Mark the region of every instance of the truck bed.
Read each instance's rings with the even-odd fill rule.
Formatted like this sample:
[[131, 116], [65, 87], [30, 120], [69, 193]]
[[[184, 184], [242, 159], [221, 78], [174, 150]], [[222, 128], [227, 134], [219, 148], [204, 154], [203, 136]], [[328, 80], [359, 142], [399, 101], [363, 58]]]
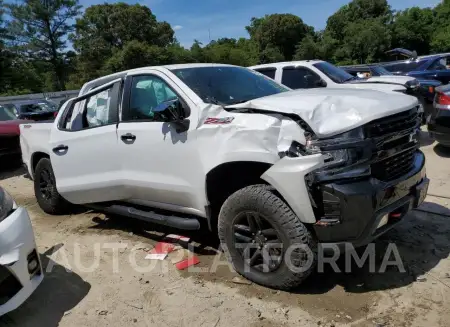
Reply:
[[24, 163], [27, 166], [30, 176], [33, 176], [32, 171], [32, 165], [31, 158], [33, 153], [41, 152], [45, 154], [49, 155], [49, 144], [51, 129], [54, 123], [49, 121], [44, 121], [40, 122], [36, 122], [24, 124], [20, 124], [20, 144], [22, 155], [22, 159]]

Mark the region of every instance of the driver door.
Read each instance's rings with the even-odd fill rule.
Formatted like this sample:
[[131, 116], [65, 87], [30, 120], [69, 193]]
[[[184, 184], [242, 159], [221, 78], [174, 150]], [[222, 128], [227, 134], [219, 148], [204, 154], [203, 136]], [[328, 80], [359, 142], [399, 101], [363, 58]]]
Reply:
[[118, 129], [118, 145], [124, 177], [130, 191], [129, 201], [148, 206], [169, 209], [175, 211], [197, 213], [204, 210], [206, 204], [201, 201], [204, 197], [204, 178], [200, 174], [201, 161], [197, 151], [195, 134], [198, 118], [197, 110], [191, 110], [188, 127], [184, 131], [179, 130], [175, 124], [165, 121], [158, 109], [166, 102], [177, 99], [190, 108], [195, 108], [194, 104], [174, 81], [161, 72], [153, 71], [151, 73], [127, 76], [121, 118]]

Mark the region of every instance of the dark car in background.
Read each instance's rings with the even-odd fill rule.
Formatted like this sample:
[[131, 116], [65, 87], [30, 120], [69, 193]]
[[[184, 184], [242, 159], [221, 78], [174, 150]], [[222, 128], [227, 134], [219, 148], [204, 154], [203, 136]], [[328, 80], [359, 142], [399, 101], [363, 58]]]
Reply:
[[404, 49], [395, 49], [388, 52], [391, 54], [396, 54], [409, 55], [408, 59], [404, 60], [382, 63], [382, 66], [395, 75], [406, 75], [422, 79], [432, 79], [440, 81], [443, 84], [448, 84], [450, 81], [450, 54], [440, 54], [417, 57], [416, 52], [409, 52]]
[[436, 89], [436, 92], [433, 110], [428, 120], [428, 131], [431, 137], [435, 139], [439, 143], [446, 147], [450, 147], [450, 85], [444, 85]]
[[5, 108], [14, 115], [18, 119], [38, 121], [47, 120], [53, 120], [58, 109], [56, 104], [50, 101], [46, 100], [27, 100], [25, 101], [19, 101], [11, 103], [5, 104], [0, 104]]
[[21, 162], [20, 136], [20, 132], [19, 125], [29, 121], [17, 119], [16, 115], [2, 105], [0, 105], [0, 166], [8, 165], [12, 165], [17, 164]]
[[[439, 81], [431, 79], [426, 79], [409, 76], [413, 79], [403, 84], [407, 89], [407, 93], [414, 95], [419, 92], [422, 97], [421, 101], [424, 107], [424, 120], [431, 113], [435, 96], [435, 89], [443, 84]], [[373, 82], [376, 82], [376, 77], [383, 77], [383, 83], [389, 83], [388, 78], [392, 76], [392, 83], [399, 83], [395, 79], [396, 76], [402, 76], [400, 75], [395, 75], [379, 64], [367, 64], [363, 65], [343, 66], [342, 68], [353, 76], [360, 78], [365, 78], [369, 79]]]

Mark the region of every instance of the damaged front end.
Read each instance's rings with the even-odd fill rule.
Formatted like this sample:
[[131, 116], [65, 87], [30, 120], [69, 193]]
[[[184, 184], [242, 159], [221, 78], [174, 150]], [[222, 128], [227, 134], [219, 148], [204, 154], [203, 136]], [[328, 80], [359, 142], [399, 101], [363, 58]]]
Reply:
[[[428, 183], [425, 172], [425, 157], [419, 149], [418, 130], [420, 123], [419, 107], [379, 119], [334, 137], [317, 139], [313, 133], [307, 137], [305, 145], [294, 142], [286, 153], [286, 171], [290, 171], [288, 162], [297, 162], [316, 160], [320, 157], [323, 162], [304, 174], [304, 183], [315, 220], [313, 225], [319, 241], [326, 243], [352, 242], [356, 246], [363, 245], [386, 231], [402, 219], [407, 212], [421, 203], [427, 191]], [[271, 175], [277, 164], [264, 175]], [[303, 195], [299, 194], [302, 202], [304, 201]], [[278, 166], [277, 171], [284, 170]], [[295, 190], [290, 186], [291, 192]]]

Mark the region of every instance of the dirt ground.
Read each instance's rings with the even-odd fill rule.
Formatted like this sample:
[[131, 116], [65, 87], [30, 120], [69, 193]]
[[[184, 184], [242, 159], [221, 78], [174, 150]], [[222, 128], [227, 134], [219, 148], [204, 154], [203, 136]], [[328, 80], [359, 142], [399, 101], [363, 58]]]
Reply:
[[[189, 235], [200, 259], [199, 272], [179, 272], [169, 260], [154, 262], [145, 259], [145, 248], [150, 248], [167, 233], [179, 232], [121, 217], [109, 217], [92, 211], [66, 216], [50, 216], [43, 213], [35, 201], [32, 184], [22, 169], [1, 172], [0, 185], [12, 194], [18, 204], [27, 208], [32, 219], [44, 268], [48, 270], [44, 281], [27, 302], [17, 310], [0, 318], [0, 326], [39, 326], [46, 327], [89, 326], [96, 327], [111, 326], [158, 326], [253, 327], [262, 326], [447, 326], [450, 319], [450, 204], [450, 152], [429, 140], [427, 132], [422, 132], [422, 150], [426, 153], [428, 175], [431, 179], [430, 194], [419, 209], [410, 213], [405, 222], [376, 241], [376, 249], [384, 250], [391, 241], [396, 243], [406, 271], [402, 273], [392, 267], [384, 273], [370, 273], [367, 267], [353, 269], [351, 273], [336, 273], [330, 270], [312, 275], [299, 289], [288, 292], [279, 292], [256, 285], [236, 284], [232, 279], [237, 276], [224, 262], [223, 255], [218, 254], [216, 237], [206, 232]], [[215, 273], [210, 271], [213, 266], [219, 267]]]

